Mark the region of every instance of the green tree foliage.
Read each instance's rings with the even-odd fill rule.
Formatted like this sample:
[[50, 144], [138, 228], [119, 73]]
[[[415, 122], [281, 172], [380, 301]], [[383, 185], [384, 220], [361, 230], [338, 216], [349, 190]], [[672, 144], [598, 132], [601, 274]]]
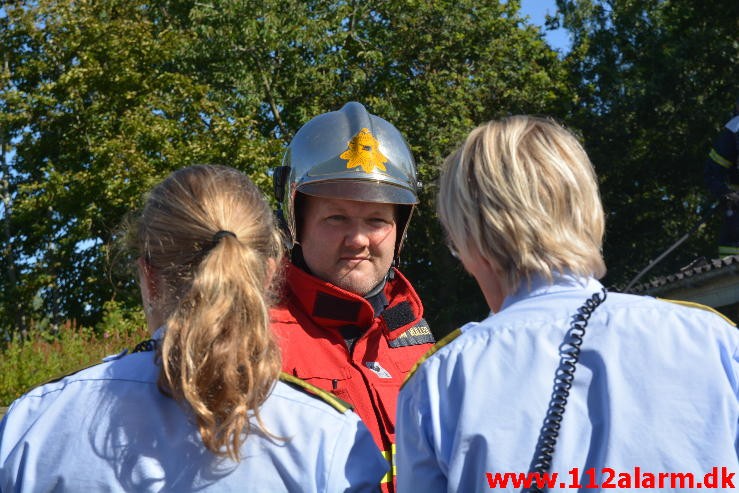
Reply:
[[[739, 45], [737, 38], [739, 4], [734, 1], [697, 2], [689, 0], [558, 0], [561, 17], [550, 20], [555, 25], [560, 21], [572, 33], [573, 49], [568, 58], [573, 84], [578, 85], [579, 105], [571, 122], [582, 131], [587, 149], [599, 173], [608, 217], [605, 253], [609, 269], [608, 282], [621, 287], [701, 218], [708, 198], [703, 186], [703, 167], [711, 142], [726, 121], [739, 91]], [[717, 215], [710, 226], [681, 247], [649, 274], [671, 273], [700, 255], [716, 257], [716, 229], [720, 222]]]
[[[252, 173], [257, 181], [267, 182], [266, 167], [273, 157], [270, 146], [256, 132], [248, 115], [234, 114], [211, 89], [186, 71], [191, 39], [190, 32], [167, 25], [167, 12], [142, 2], [116, 1], [45, 1], [6, 5], [0, 36], [5, 62], [1, 88], [0, 130], [13, 152], [4, 153], [5, 174], [12, 199], [4, 218], [13, 264], [3, 266], [14, 271], [16, 283], [8, 276], [0, 294], [9, 319], [17, 323], [20, 316], [35, 318], [49, 315], [53, 324], [70, 318], [85, 324], [96, 322], [106, 299], [132, 295], [131, 272], [112, 267], [113, 246], [122, 217], [137, 205], [143, 192], [172, 169], [197, 162], [226, 162]], [[37, 313], [32, 313], [33, 299], [41, 300]]]
[[[398, 126], [412, 146], [425, 185], [419, 212], [413, 222], [404, 253], [404, 268], [428, 306], [428, 318], [442, 333], [460, 321], [485, 314], [484, 304], [472, 282], [447, 253], [433, 208], [434, 184], [442, 159], [473, 126], [495, 116], [517, 112], [560, 113], [574, 100], [563, 64], [544, 42], [540, 32], [520, 19], [518, 1], [334, 1], [212, 0], [204, 2], [153, 0], [105, 1], [42, 0], [7, 5], [0, 21], [0, 45], [6, 64], [0, 80], [0, 130], [7, 147], [2, 163], [10, 200], [3, 217], [6, 244], [12, 254], [4, 259], [4, 272], [14, 272], [17, 282], [4, 277], [0, 294], [6, 324], [21, 316], [40, 317], [50, 314], [54, 322], [72, 318], [91, 325], [99, 318], [104, 301], [115, 298], [133, 306], [135, 298], [131, 273], [121, 269], [113, 248], [121, 218], [138, 203], [143, 192], [173, 169], [196, 162], [222, 163], [245, 170], [266, 192], [270, 192], [269, 169], [277, 165], [289, 137], [313, 115], [340, 108], [347, 100], [357, 100]], [[32, 313], [32, 300], [38, 300], [38, 313]]]

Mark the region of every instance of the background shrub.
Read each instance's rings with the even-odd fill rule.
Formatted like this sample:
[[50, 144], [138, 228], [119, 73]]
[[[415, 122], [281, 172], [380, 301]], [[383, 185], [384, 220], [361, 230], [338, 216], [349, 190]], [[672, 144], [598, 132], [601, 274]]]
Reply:
[[132, 349], [135, 345], [149, 337], [143, 314], [140, 309], [126, 309], [112, 300], [106, 304], [102, 321], [94, 328], [68, 326], [55, 330], [31, 331], [30, 335], [23, 337], [19, 334], [14, 335], [0, 347], [0, 407], [9, 406], [11, 402], [33, 387], [48, 381], [98, 363], [104, 356], [117, 353], [125, 349]]

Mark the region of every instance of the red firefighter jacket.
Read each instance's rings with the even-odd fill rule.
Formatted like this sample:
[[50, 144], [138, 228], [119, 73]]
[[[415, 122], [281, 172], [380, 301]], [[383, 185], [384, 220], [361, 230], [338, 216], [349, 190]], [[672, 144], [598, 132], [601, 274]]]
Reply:
[[[432, 334], [423, 316], [423, 309], [420, 299], [406, 278], [395, 269], [393, 279], [388, 280], [383, 291], [389, 304], [377, 318], [370, 303], [361, 297], [315, 277], [288, 263], [285, 287], [282, 303], [271, 311], [272, 326], [282, 350], [283, 370], [333, 394], [352, 405], [371, 432], [380, 449], [391, 463], [394, 450], [396, 402], [400, 387], [408, 373], [419, 358], [424, 355], [434, 342]], [[342, 332], [348, 328], [358, 328], [362, 333], [349, 352]], [[393, 468], [383, 480], [383, 491], [393, 491]]]

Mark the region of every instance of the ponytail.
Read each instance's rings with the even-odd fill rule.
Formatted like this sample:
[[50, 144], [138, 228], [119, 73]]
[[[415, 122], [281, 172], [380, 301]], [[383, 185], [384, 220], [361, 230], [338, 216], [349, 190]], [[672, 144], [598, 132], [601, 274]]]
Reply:
[[153, 190], [139, 224], [139, 243], [148, 246], [147, 253], [165, 288], [161, 298], [166, 315], [166, 329], [160, 349], [161, 372], [159, 378], [160, 389], [175, 399], [189, 404], [205, 446], [215, 454], [239, 460], [241, 445], [254, 426], [249, 418], [253, 415], [260, 430], [266, 433], [259, 417], [259, 409], [268, 396], [281, 370], [280, 352], [269, 327], [270, 280], [281, 255], [281, 242], [270, 210], [259, 191], [244, 175], [228, 168], [208, 166], [196, 166], [178, 171]]

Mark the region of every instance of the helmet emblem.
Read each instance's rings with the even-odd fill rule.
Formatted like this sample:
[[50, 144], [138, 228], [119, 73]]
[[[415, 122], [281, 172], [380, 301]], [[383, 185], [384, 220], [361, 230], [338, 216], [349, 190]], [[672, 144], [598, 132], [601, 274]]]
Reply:
[[347, 161], [347, 169], [361, 167], [364, 172], [371, 173], [376, 167], [382, 171], [386, 171], [385, 163], [389, 160], [379, 151], [379, 143], [377, 140], [367, 128], [363, 128], [347, 143], [348, 147], [339, 157]]

